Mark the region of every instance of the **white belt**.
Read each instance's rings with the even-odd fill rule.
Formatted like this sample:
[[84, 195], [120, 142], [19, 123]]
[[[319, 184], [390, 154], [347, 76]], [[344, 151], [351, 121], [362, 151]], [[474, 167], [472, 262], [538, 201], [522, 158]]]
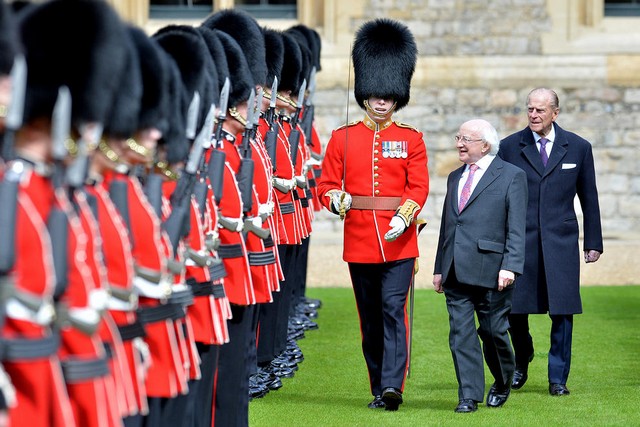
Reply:
[[41, 304], [36, 312], [35, 311], [20, 301], [12, 297], [6, 302], [6, 314], [9, 318], [28, 321], [44, 326], [51, 324], [55, 317], [55, 308], [52, 302], [48, 301]]

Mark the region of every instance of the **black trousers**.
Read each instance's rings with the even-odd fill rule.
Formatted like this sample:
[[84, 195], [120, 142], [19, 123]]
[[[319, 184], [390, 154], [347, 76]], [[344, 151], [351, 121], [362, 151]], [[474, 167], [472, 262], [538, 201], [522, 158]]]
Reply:
[[413, 276], [415, 258], [375, 264], [349, 263], [349, 270], [360, 320], [363, 353], [368, 370], [372, 395], [379, 396], [384, 388], [391, 387], [403, 391], [408, 363], [408, 320], [406, 310], [407, 296]]
[[[549, 315], [552, 322], [550, 336], [550, 347], [548, 357], [548, 383], [566, 384], [569, 376], [571, 361], [572, 333], [573, 329], [573, 315]], [[511, 325], [509, 330], [515, 353], [516, 366], [524, 368], [527, 364], [530, 358], [534, 353], [533, 339], [529, 331], [528, 314], [513, 314], [508, 317]]]
[[281, 266], [285, 277], [285, 281], [280, 281], [280, 292], [273, 292], [273, 301], [269, 304], [261, 304], [259, 310], [259, 327], [257, 349], [257, 361], [258, 365], [265, 365], [272, 361], [282, 350], [283, 341], [282, 334], [284, 334], [284, 344], [286, 347], [286, 337], [287, 331], [290, 296], [292, 289], [292, 267], [294, 263], [294, 257], [296, 250], [296, 245], [278, 245], [278, 249]]
[[[508, 316], [511, 306], [513, 287], [507, 287], [503, 291], [459, 283], [454, 274], [450, 274], [447, 280], [443, 285], [449, 316], [450, 329], [449, 342], [459, 387], [458, 392], [459, 399], [472, 399], [478, 402], [484, 401], [485, 379], [483, 357], [497, 385], [503, 387], [510, 385], [515, 367], [515, 361], [508, 333]], [[476, 315], [480, 326], [476, 330]], [[482, 349], [479, 340], [482, 339]]]
[[248, 426], [248, 405], [249, 401], [248, 378], [248, 365], [246, 355], [251, 336], [251, 327], [255, 306], [245, 306], [231, 305], [233, 319], [228, 321], [229, 336], [230, 342], [220, 347], [217, 375], [217, 381], [214, 393], [215, 407], [214, 414], [215, 426], [244, 427]]

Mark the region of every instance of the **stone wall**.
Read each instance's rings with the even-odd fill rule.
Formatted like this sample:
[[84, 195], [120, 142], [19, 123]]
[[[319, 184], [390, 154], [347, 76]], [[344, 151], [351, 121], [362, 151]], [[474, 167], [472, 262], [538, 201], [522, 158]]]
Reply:
[[[605, 236], [640, 229], [640, 88], [612, 84], [610, 60], [606, 54], [590, 55], [568, 53], [545, 55], [542, 46], [542, 34], [550, 30], [553, 21], [547, 12], [547, 0], [365, 0], [360, 15], [351, 17], [348, 31], [352, 33], [366, 20], [381, 17], [400, 19], [412, 29], [419, 47], [420, 57], [413, 83], [410, 105], [397, 114], [397, 119], [412, 124], [424, 132], [429, 156], [431, 191], [423, 216], [435, 220], [439, 219], [448, 173], [459, 165], [452, 137], [462, 122], [475, 117], [485, 118], [495, 125], [502, 137], [526, 127], [526, 95], [533, 87], [546, 86], [555, 89], [560, 97], [561, 112], [557, 121], [559, 125], [588, 139], [593, 145]], [[318, 74], [320, 88], [316, 98], [317, 126], [323, 142], [328, 141], [331, 130], [348, 120], [359, 119], [363, 114], [353, 99], [352, 90], [346, 88], [348, 63], [344, 49], [334, 49], [340, 55], [323, 54], [323, 72]], [[638, 64], [637, 57], [632, 56], [631, 64]], [[347, 114], [347, 94], [350, 100]]]

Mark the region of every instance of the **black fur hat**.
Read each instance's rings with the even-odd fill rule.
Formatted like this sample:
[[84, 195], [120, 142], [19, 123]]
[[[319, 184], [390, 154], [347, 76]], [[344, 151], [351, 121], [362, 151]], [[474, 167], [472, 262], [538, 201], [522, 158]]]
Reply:
[[15, 55], [19, 52], [18, 39], [18, 35], [15, 23], [15, 19], [9, 7], [5, 4], [4, 0], [0, 0], [0, 75], [8, 75], [12, 68]]
[[298, 84], [291, 95], [297, 95], [305, 79], [308, 86], [313, 63], [313, 57], [311, 48], [306, 38], [300, 30], [289, 29], [284, 33], [291, 35], [295, 39], [299, 46], [302, 56], [302, 65], [299, 71]]
[[417, 48], [413, 35], [405, 25], [397, 21], [384, 18], [367, 22], [357, 31], [352, 52], [354, 71], [354, 94], [359, 105], [364, 108], [364, 101], [373, 96], [387, 99], [391, 98], [397, 103], [396, 111], [407, 105], [410, 98], [410, 85], [417, 61]]
[[194, 27], [183, 25], [170, 25], [159, 30], [153, 37], [159, 44], [173, 59], [178, 67], [190, 102], [196, 90], [200, 95], [200, 112], [198, 118], [197, 131], [201, 128], [211, 105], [218, 96], [219, 91], [215, 66], [204, 41], [200, 33]]
[[231, 87], [228, 106], [230, 108], [236, 106], [249, 98], [251, 89], [255, 88], [255, 84], [253, 78], [249, 65], [238, 43], [228, 34], [218, 30], [214, 30], [224, 48], [227, 60]]
[[281, 33], [273, 29], [263, 28], [262, 30], [264, 38], [266, 53], [267, 74], [266, 87], [270, 88], [272, 86], [275, 76], [280, 80], [284, 62], [284, 44]]
[[215, 13], [207, 18], [202, 25], [210, 29], [217, 29], [231, 36], [240, 46], [243, 54], [246, 58], [255, 83], [261, 85], [265, 84], [267, 76], [267, 68], [265, 56], [265, 48], [260, 26], [255, 19], [245, 12], [233, 9], [226, 9]]
[[181, 74], [179, 69], [172, 57], [165, 53], [166, 57], [165, 65], [168, 80], [166, 88], [168, 96], [168, 101], [167, 105], [169, 122], [167, 130], [162, 134], [161, 143], [165, 146], [167, 163], [173, 164], [186, 159], [188, 155], [190, 147], [186, 135], [186, 114], [192, 95], [188, 96], [187, 91], [183, 84]]
[[207, 47], [215, 67], [215, 77], [217, 80], [215, 85], [216, 89], [215, 98], [215, 102], [218, 106], [220, 91], [224, 84], [225, 78], [228, 77], [228, 64], [224, 47], [215, 31], [202, 26], [197, 28], [201, 35]]
[[319, 34], [314, 30], [304, 25], [300, 24], [290, 28], [290, 29], [286, 31], [292, 32], [296, 32], [302, 35], [306, 41], [307, 45], [311, 52], [312, 60], [311, 67], [316, 66], [316, 71], [320, 71], [321, 68], [320, 63], [320, 59], [321, 43]]
[[125, 69], [121, 75], [118, 91], [115, 97], [107, 119], [104, 124], [104, 134], [118, 138], [130, 138], [138, 129], [138, 117], [140, 112], [143, 93], [143, 84], [139, 59], [138, 52], [131, 37], [127, 37], [125, 44], [127, 51], [127, 56]]
[[302, 53], [299, 44], [293, 36], [284, 32], [282, 35], [284, 50], [284, 60], [279, 87], [278, 86], [279, 91], [290, 91], [296, 96], [295, 90], [301, 85], [302, 81], [300, 78], [303, 62]]
[[136, 27], [130, 26], [128, 30], [138, 54], [143, 90], [140, 111], [138, 117], [138, 129], [142, 129], [155, 128], [164, 133], [168, 126], [168, 116], [167, 112], [168, 96], [166, 85], [168, 81], [166, 61], [166, 56], [156, 42], [148, 37], [144, 31]]
[[50, 117], [60, 86], [65, 85], [69, 87], [72, 98], [72, 116], [74, 125], [89, 122], [104, 122], [113, 104], [114, 95], [120, 90], [121, 75], [127, 58], [127, 36], [124, 26], [115, 12], [106, 2], [93, 0], [53, 0], [27, 8], [19, 14], [19, 33], [24, 47], [28, 70], [24, 117], [25, 123], [37, 117]]

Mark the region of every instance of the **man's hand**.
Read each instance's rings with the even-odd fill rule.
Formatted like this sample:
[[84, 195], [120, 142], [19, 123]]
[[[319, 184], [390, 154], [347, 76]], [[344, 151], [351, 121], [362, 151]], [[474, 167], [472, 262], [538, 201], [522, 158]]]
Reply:
[[350, 194], [346, 192], [338, 190], [332, 190], [326, 194], [331, 197], [332, 211], [337, 214], [340, 214], [341, 211], [344, 212], [348, 211], [350, 209], [352, 202], [352, 198]]
[[440, 274], [434, 274], [432, 283], [433, 283], [434, 288], [435, 292], [439, 293], [443, 293], [442, 280], [442, 275]]
[[598, 261], [599, 258], [601, 254], [599, 251], [593, 250], [585, 250], [584, 253], [584, 258], [586, 263], [590, 263]]
[[398, 215], [394, 215], [391, 220], [389, 224], [390, 230], [386, 233], [384, 237], [386, 241], [391, 242], [397, 239], [407, 228], [405, 221], [400, 217]]
[[499, 272], [498, 283], [498, 291], [501, 291], [513, 283], [515, 279], [515, 275], [513, 272], [506, 270], [500, 270]]

